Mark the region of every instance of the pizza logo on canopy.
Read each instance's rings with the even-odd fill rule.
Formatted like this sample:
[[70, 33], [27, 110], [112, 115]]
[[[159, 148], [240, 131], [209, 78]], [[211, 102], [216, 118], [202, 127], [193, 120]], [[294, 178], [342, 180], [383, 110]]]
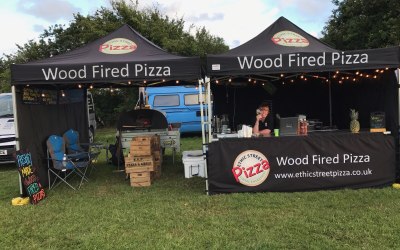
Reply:
[[246, 186], [257, 186], [264, 182], [267, 178], [269, 174], [270, 170], [270, 165], [268, 159], [261, 153], [257, 151], [253, 150], [246, 150], [238, 155], [235, 160], [232, 170], [234, 176], [236, 181]]
[[305, 47], [309, 46], [309, 41], [305, 38], [299, 34], [291, 31], [285, 30], [286, 31], [281, 31], [275, 34], [271, 39], [275, 44], [283, 46], [300, 47]]
[[113, 39], [108, 41], [104, 43], [99, 46], [99, 51], [106, 54], [124, 54], [132, 52], [136, 50], [137, 49], [137, 45], [132, 41], [124, 38], [115, 38]]

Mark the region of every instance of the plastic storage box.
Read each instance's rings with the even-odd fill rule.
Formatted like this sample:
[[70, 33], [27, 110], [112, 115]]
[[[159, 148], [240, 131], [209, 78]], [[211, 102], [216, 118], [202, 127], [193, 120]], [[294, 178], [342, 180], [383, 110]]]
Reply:
[[192, 151], [183, 151], [182, 154], [182, 161], [184, 165], [185, 178], [191, 178], [195, 176], [201, 177], [205, 177], [205, 170], [204, 172], [205, 164], [205, 160], [203, 156], [203, 151], [201, 150], [194, 150]]

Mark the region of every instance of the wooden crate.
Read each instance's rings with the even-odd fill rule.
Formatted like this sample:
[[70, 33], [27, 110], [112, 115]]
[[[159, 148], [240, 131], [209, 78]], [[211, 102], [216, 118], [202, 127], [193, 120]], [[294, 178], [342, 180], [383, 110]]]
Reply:
[[144, 187], [151, 186], [151, 182], [150, 181], [147, 181], [143, 182], [131, 182], [131, 186], [136, 187]]
[[[125, 172], [128, 174], [132, 173], [141, 172], [151, 171], [149, 166], [144, 166], [140, 167], [134, 166], [136, 167], [125, 167]], [[153, 168], [152, 166], [151, 168]]]
[[162, 155], [161, 151], [153, 151], [152, 156], [153, 154], [154, 164], [156, 164], [162, 165]]
[[143, 148], [137, 149], [139, 148], [132, 148], [131, 146], [130, 153], [133, 156], [150, 156], [151, 154], [151, 148]]
[[132, 154], [132, 151], [149, 151], [149, 155], [151, 155], [151, 149], [152, 149], [150, 145], [131, 145], [130, 147], [130, 151]]
[[150, 160], [151, 161], [134, 161], [130, 162], [127, 164], [125, 164], [125, 166], [132, 167], [146, 167], [144, 166], [152, 167], [154, 165], [154, 161]]
[[157, 168], [157, 166], [160, 166], [160, 168], [162, 164], [161, 160], [157, 160], [159, 161], [154, 161], [154, 163], [153, 163], [155, 167], [153, 168]]
[[[153, 156], [131, 156], [125, 158], [125, 169], [137, 168], [141, 168], [141, 169], [145, 168], [146, 170], [144, 171], [153, 171], [154, 169], [154, 160]], [[127, 170], [130, 171], [136, 171], [134, 170]]]
[[131, 157], [131, 161], [136, 162], [141, 162], [154, 161], [154, 158], [151, 154], [150, 156], [133, 156]]
[[159, 161], [162, 157], [161, 151], [159, 150], [155, 151], [154, 152], [153, 150], [152, 155], [155, 161]]
[[158, 148], [160, 148], [160, 136], [158, 135], [154, 135], [151, 139], [151, 144], [153, 149], [156, 150]]
[[130, 145], [133, 146], [131, 145], [142, 146], [146, 146], [147, 144], [147, 146], [151, 145], [152, 137], [150, 136], [135, 136], [137, 137], [132, 137], [132, 139]]
[[131, 180], [132, 179], [136, 179], [140, 181], [143, 179], [144, 181], [149, 180], [151, 180], [151, 176], [150, 171], [145, 171], [143, 172], [134, 172], [129, 174]]
[[151, 177], [149, 176], [147, 177], [131, 177], [130, 179], [131, 183], [138, 183], [147, 182], [151, 182]]
[[151, 155], [152, 149], [152, 136], [136, 136], [138, 137], [133, 137], [131, 142], [130, 145], [130, 154], [133, 156], [147, 156]]
[[158, 179], [162, 176], [161, 175], [162, 170], [161, 172], [161, 166], [159, 165], [155, 165], [154, 167], [154, 171], [151, 172], [153, 179]]
[[131, 186], [138, 187], [146, 186], [150, 186], [152, 181], [151, 171], [146, 171], [144, 172], [140, 172], [130, 173], [130, 182]]

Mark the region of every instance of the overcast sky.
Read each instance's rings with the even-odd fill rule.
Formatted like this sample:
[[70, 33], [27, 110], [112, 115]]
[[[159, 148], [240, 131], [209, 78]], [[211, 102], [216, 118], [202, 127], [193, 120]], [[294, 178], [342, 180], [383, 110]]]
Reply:
[[[322, 30], [335, 7], [330, 0], [185, 0], [161, 0], [157, 1], [149, 0], [139, 0], [139, 6], [146, 7], [155, 5], [165, 14], [171, 17], [183, 17], [187, 25], [193, 24], [197, 27], [205, 26], [211, 34], [222, 37], [228, 45], [232, 48], [244, 43], [260, 33], [282, 15], [301, 28], [319, 38]], [[0, 2], [0, 31], [1, 35], [0, 44], [0, 56], [17, 52], [16, 44], [23, 45], [32, 39], [36, 40], [41, 33], [51, 25], [60, 24], [68, 24], [73, 18], [73, 13], [79, 13], [83, 15], [92, 14], [101, 7], [111, 8], [109, 0], [9, 0]]]

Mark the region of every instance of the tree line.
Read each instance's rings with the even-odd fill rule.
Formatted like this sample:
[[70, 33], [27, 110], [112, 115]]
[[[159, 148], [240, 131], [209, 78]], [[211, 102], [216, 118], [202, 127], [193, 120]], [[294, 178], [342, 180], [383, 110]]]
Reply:
[[[198, 56], [203, 57], [207, 54], [217, 54], [230, 50], [223, 38], [210, 34], [205, 27], [190, 26], [189, 30], [185, 30], [185, 23], [183, 18], [172, 18], [165, 15], [155, 6], [140, 10], [138, 1], [128, 0], [113, 0], [110, 8], [100, 7], [94, 14], [84, 16], [79, 13], [74, 14], [73, 19], [68, 26], [56, 24], [43, 31], [38, 41], [30, 40], [22, 45], [17, 45], [17, 53], [4, 55], [0, 59], [0, 92], [10, 92], [10, 65], [14, 63], [24, 63], [57, 55], [82, 46], [108, 34], [126, 23], [131, 26], [150, 41], [171, 53], [186, 56]], [[321, 40], [335, 48], [345, 50], [376, 48], [400, 45], [400, 0], [332, 0], [336, 7], [327, 21], [323, 30]], [[137, 88], [127, 88], [112, 92], [104, 89], [92, 90], [96, 105], [96, 115], [104, 120], [105, 125], [114, 125], [119, 113], [133, 108], [138, 98]]]

